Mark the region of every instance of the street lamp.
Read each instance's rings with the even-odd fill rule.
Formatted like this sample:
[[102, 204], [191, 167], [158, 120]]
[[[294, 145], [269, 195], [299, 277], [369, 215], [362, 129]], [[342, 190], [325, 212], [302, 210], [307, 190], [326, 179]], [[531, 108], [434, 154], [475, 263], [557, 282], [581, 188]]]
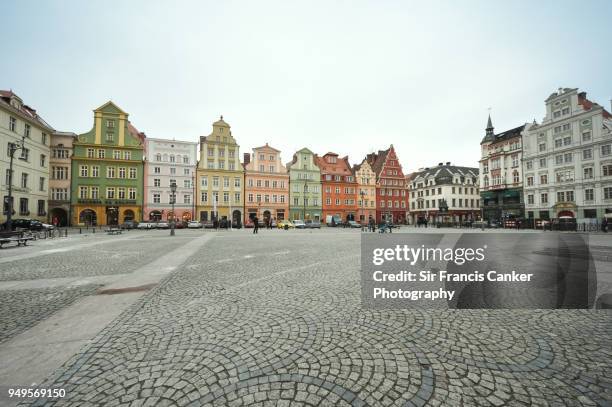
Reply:
[[9, 143], [9, 150], [8, 152], [10, 157], [9, 174], [8, 186], [7, 219], [7, 230], [12, 230], [12, 217], [13, 205], [12, 192], [13, 166], [14, 156], [17, 151], [24, 149], [25, 143], [25, 134], [21, 139], [21, 140], [15, 143]]
[[175, 218], [176, 220], [175, 212], [175, 208], [176, 194], [177, 186], [175, 182], [172, 182], [170, 186], [171, 192], [172, 215], [170, 234], [170, 236], [175, 236]]
[[361, 210], [361, 217], [363, 218], [361, 226], [362, 226], [362, 231], [364, 228], [364, 223], [366, 222], [365, 217], [365, 211], [364, 206], [365, 208], [364, 202], [364, 198], [365, 194], [364, 190], [361, 189], [360, 191], [361, 201], [361, 206], [360, 204]]
[[304, 209], [303, 210], [303, 220], [305, 223], [306, 217], [306, 197], [307, 189], [308, 191], [306, 180], [304, 186], [303, 204]]

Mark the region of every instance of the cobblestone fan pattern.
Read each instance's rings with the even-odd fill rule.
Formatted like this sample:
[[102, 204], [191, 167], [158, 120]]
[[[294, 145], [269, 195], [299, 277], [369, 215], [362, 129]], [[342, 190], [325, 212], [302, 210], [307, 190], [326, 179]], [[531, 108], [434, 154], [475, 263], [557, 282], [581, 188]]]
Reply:
[[612, 401], [612, 315], [606, 312], [486, 310], [464, 311], [398, 310], [362, 310], [360, 306], [358, 236], [314, 234], [310, 236], [282, 231], [258, 235], [217, 236], [163, 282], [101, 332], [94, 342], [71, 360], [46, 383], [45, 387], [66, 387], [67, 397], [58, 401], [39, 400], [33, 405], [92, 406], [435, 406], [549, 406], [610, 405]]
[[185, 243], [184, 239], [169, 240], [162, 237], [149, 237], [143, 236], [138, 238], [126, 239], [116, 242], [108, 242], [76, 251], [64, 251], [56, 253], [51, 253], [44, 256], [18, 260], [6, 263], [0, 264], [0, 281], [34, 280], [35, 279], [106, 275], [130, 273], [168, 251], [172, 250]]
[[92, 294], [99, 286], [97, 285], [84, 285], [75, 287], [64, 287], [33, 289], [13, 290], [0, 290], [0, 343], [24, 331], [33, 326], [40, 321], [47, 318], [55, 312], [71, 304], [80, 298]]

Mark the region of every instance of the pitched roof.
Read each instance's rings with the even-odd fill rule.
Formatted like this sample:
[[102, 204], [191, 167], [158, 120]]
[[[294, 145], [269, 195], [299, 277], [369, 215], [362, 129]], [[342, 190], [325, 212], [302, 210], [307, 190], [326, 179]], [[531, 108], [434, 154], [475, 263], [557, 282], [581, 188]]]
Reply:
[[406, 177], [409, 182], [422, 178], [424, 179], [432, 176], [437, 179], [442, 178], [449, 178], [451, 183], [454, 176], [474, 177], [478, 177], [479, 169], [474, 167], [470, 167], [446, 165], [439, 165], [434, 167], [424, 169], [410, 174]]
[[524, 124], [518, 127], [496, 134], [494, 134], [493, 137], [485, 136], [481, 142], [481, 144], [487, 142], [497, 142], [510, 139], [516, 137], [520, 137], [522, 132], [526, 125]]
[[366, 160], [370, 165], [375, 174], [378, 176], [382, 170], [388, 154], [391, 148], [391, 147], [385, 150], [379, 150], [378, 153], [371, 153], [366, 156]]
[[[15, 94], [12, 90], [0, 90], [0, 104], [7, 109], [12, 111], [19, 115], [23, 118], [37, 123], [39, 125], [51, 131], [55, 130], [41, 117], [37, 114], [36, 110], [23, 103], [20, 97]], [[16, 99], [19, 103], [19, 108], [11, 104], [11, 99]]]
[[591, 110], [593, 106], [602, 108], [603, 112], [602, 114], [605, 119], [611, 119], [612, 115], [602, 106], [594, 102], [593, 102], [586, 97], [586, 92], [582, 92], [578, 94], [578, 105], [582, 106], [582, 108], [586, 111]]

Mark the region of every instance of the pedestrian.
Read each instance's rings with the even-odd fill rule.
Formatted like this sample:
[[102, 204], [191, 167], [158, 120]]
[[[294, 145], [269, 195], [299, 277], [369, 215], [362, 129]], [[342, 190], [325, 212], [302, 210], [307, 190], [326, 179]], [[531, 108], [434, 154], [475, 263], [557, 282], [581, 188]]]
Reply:
[[254, 227], [253, 234], [257, 234], [258, 233], [259, 225], [259, 220], [257, 216], [255, 216], [253, 220], [254, 223]]
[[519, 230], [520, 230], [521, 225], [521, 221], [519, 220], [517, 220], [516, 223], [516, 229]]
[[602, 232], [607, 233], [608, 231], [608, 221], [606, 217], [604, 217], [602, 223]]

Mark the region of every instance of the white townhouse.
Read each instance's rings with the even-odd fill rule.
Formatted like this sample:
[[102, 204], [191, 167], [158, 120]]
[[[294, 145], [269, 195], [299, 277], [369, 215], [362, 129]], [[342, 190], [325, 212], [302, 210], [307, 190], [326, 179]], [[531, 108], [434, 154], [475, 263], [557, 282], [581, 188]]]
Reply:
[[557, 92], [553, 93], [545, 100], [546, 114], [541, 123], [535, 122], [526, 129], [523, 141], [523, 162], [525, 206], [527, 218], [546, 219], [567, 216], [575, 217], [579, 221], [586, 219], [600, 219], [606, 214], [612, 214], [612, 115], [601, 106], [587, 99], [586, 92], [579, 92], [578, 89], [560, 88]]
[[[195, 173], [197, 161], [197, 143], [184, 141], [154, 138], [147, 138], [145, 150], [145, 169], [144, 192], [145, 200], [143, 214], [144, 220], [160, 221], [158, 220], [171, 220], [174, 214], [178, 221], [188, 221], [194, 218], [195, 202]], [[177, 187], [174, 206], [175, 214], [172, 213], [172, 195], [170, 187], [171, 183], [176, 183]]]
[[11, 91], [0, 90], [0, 194], [3, 200], [3, 209], [0, 215], [0, 223], [6, 222], [8, 207], [8, 194], [10, 158], [9, 151], [11, 144], [20, 143], [24, 139], [24, 147], [14, 154], [12, 183], [13, 219], [20, 218], [36, 219], [43, 222], [47, 222], [49, 191], [50, 136], [55, 130], [41, 118], [34, 109], [23, 103], [22, 99]]

